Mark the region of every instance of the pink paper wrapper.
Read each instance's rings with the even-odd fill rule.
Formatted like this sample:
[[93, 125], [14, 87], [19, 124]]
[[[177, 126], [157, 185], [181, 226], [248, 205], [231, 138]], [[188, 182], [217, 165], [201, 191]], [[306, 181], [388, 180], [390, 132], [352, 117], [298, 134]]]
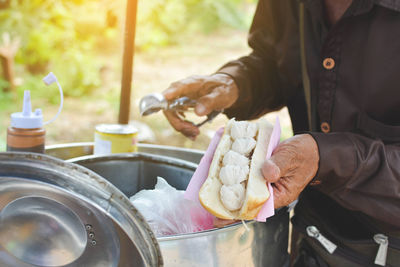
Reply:
[[224, 128], [220, 128], [215, 134], [210, 143], [196, 170], [193, 175], [187, 188], [184, 194], [184, 198], [188, 200], [192, 201], [197, 204], [202, 208], [200, 213], [198, 209], [196, 214], [192, 213], [191, 215], [193, 220], [204, 230], [210, 229], [214, 228], [213, 223], [214, 216], [207, 211], [201, 206], [198, 195], [201, 187], [206, 179], [208, 175], [209, 168], [211, 164], [214, 153], [219, 142], [224, 132]]
[[[194, 174], [193, 175], [183, 197], [196, 203], [200, 203], [198, 196], [201, 187], [208, 175], [209, 168], [211, 164], [214, 153], [219, 142], [224, 132], [224, 128], [220, 128], [215, 134], [210, 143]], [[269, 193], [270, 191], [270, 197], [264, 205], [256, 218], [257, 221], [265, 222], [267, 218], [274, 215], [274, 208], [273, 191], [272, 187], [268, 182]], [[279, 118], [277, 118], [271, 135], [270, 140], [267, 151], [267, 159], [271, 157], [273, 151], [279, 143], [281, 132]], [[202, 218], [201, 222], [204, 223], [204, 229], [209, 229], [213, 228], [213, 220], [214, 216], [209, 213], [203, 208], [206, 217]], [[200, 218], [199, 214], [192, 214], [192, 218], [197, 218], [196, 221]]]
[[[268, 188], [270, 193], [270, 197], [269, 198], [263, 206], [258, 214], [256, 218], [256, 221], [263, 222], [265, 222], [267, 218], [273, 216], [274, 214], [274, 204], [273, 189], [270, 183], [268, 183]], [[269, 159], [271, 157], [272, 153], [279, 143], [280, 142], [281, 130], [279, 118], [277, 116], [271, 135], [267, 151], [266, 159]]]
[[205, 181], [208, 175], [209, 168], [211, 164], [214, 153], [219, 142], [224, 132], [224, 128], [222, 127], [216, 132], [211, 141], [195, 172], [194, 173], [184, 194], [184, 198], [195, 202], [200, 203], [198, 196], [201, 187]]

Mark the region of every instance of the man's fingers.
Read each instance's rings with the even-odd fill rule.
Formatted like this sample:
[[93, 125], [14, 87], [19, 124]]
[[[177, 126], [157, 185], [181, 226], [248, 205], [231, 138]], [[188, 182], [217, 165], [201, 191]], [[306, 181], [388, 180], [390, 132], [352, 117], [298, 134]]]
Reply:
[[297, 152], [290, 151], [286, 148], [280, 150], [278, 146], [278, 149], [274, 151], [274, 152], [271, 157], [270, 160], [274, 162], [277, 167], [278, 165], [280, 172], [280, 176], [282, 177], [286, 175], [288, 171], [294, 168], [293, 163], [294, 163], [295, 155], [293, 155]]
[[173, 83], [163, 92], [164, 97], [168, 100], [172, 100], [178, 98], [182, 96], [190, 96], [198, 93], [199, 89], [201, 89], [203, 85], [204, 81], [204, 77], [202, 76], [192, 76]]
[[[275, 149], [270, 159], [265, 161], [262, 167], [262, 170], [264, 177], [267, 181], [272, 183], [277, 181], [281, 177], [287, 176], [287, 173], [292, 170], [297, 166], [292, 165], [295, 163], [296, 156], [296, 152], [294, 148], [283, 143]], [[279, 172], [275, 169], [278, 168]]]
[[180, 132], [187, 137], [193, 140], [196, 138], [196, 137], [200, 132], [198, 128], [193, 123], [186, 121], [185, 121], [178, 117], [176, 113], [173, 111], [164, 111], [164, 114], [174, 129]]
[[283, 193], [284, 195], [284, 190], [279, 183], [279, 182], [272, 184], [273, 188], [274, 202], [274, 208], [276, 209], [281, 207], [281, 200]]
[[283, 184], [281, 184], [280, 180], [272, 185], [274, 190], [273, 192], [274, 194], [274, 208], [277, 209], [281, 207], [286, 206], [288, 203], [287, 198], [288, 200], [288, 192], [286, 188]]
[[197, 102], [198, 102], [195, 108], [195, 111], [198, 116], [203, 116], [208, 114], [214, 110], [222, 110], [230, 106], [234, 103], [236, 99], [230, 95], [230, 90], [225, 85], [214, 88], [210, 93], [209, 93], [199, 98]]
[[217, 106], [219, 93], [215, 92], [211, 92], [211, 93], [202, 97], [198, 99], [195, 109], [195, 113], [199, 116], [203, 116], [208, 114], [217, 108], [214, 106]]
[[264, 177], [268, 182], [273, 183], [277, 181], [280, 177], [280, 173], [281, 173], [279, 168], [272, 160], [268, 159], [269, 160], [266, 160], [262, 166], [262, 172]]
[[211, 76], [192, 76], [182, 80], [172, 83], [169, 88], [164, 91], [163, 94], [166, 100], [172, 100], [184, 96], [197, 100], [198, 102], [195, 108], [195, 113], [200, 116], [203, 116], [208, 114], [214, 110], [221, 110], [232, 106], [238, 97], [238, 90], [236, 85], [233, 80], [229, 76], [221, 74], [215, 74]]

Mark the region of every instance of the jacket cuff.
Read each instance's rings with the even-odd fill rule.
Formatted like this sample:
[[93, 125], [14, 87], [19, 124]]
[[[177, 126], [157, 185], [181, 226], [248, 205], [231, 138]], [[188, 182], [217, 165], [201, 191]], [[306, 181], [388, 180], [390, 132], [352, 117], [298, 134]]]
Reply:
[[327, 193], [332, 192], [336, 189], [344, 185], [349, 178], [353, 176], [356, 168], [356, 158], [354, 145], [349, 137], [344, 133], [327, 133], [311, 132], [309, 133], [314, 139], [318, 145], [319, 155], [319, 167], [316, 175], [310, 184], [315, 185], [318, 189]]

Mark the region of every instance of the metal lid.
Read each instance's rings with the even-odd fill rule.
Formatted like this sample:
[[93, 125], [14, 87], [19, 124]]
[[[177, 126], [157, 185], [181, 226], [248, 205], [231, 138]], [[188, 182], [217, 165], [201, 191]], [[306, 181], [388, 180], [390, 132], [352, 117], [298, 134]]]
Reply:
[[59, 266], [108, 266], [162, 266], [161, 253], [156, 238], [143, 218], [140, 214], [123, 194], [102, 177], [83, 167], [40, 154], [20, 153], [0, 153], [0, 266], [42, 267]]
[[118, 134], [123, 135], [134, 134], [138, 132], [138, 131], [133, 125], [125, 124], [100, 124], [95, 127], [96, 131], [101, 132], [99, 133]]

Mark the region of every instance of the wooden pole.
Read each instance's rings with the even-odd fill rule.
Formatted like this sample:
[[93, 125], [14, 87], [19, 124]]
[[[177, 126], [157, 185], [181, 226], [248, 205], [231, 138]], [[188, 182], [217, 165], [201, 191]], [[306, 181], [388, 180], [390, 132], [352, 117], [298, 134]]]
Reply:
[[129, 120], [132, 79], [133, 64], [134, 54], [135, 36], [136, 28], [137, 6], [137, 0], [127, 0], [127, 6], [125, 23], [124, 36], [124, 44], [123, 59], [122, 74], [121, 87], [120, 102], [118, 123], [123, 124], [128, 124]]
[[12, 56], [5, 56], [1, 54], [0, 53], [0, 57], [1, 65], [3, 70], [3, 74], [6, 81], [8, 81], [9, 84], [7, 88], [4, 88], [4, 91], [13, 91], [15, 87], [14, 78], [14, 57]]

